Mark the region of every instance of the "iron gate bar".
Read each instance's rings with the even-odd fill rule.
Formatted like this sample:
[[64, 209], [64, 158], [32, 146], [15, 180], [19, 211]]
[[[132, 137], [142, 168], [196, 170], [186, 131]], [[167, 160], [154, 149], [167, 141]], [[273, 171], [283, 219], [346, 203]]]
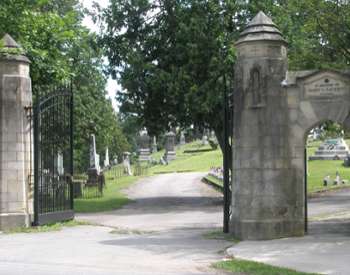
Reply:
[[304, 202], [304, 211], [305, 218], [304, 216], [305, 222], [304, 229], [306, 234], [308, 231], [308, 206], [307, 187], [307, 159], [308, 161], [307, 152], [307, 147], [305, 147], [304, 152], [304, 191], [305, 195]]
[[229, 141], [230, 136], [229, 131], [230, 127], [229, 122], [229, 105], [227, 92], [226, 85], [226, 77], [224, 74], [224, 153], [223, 157], [224, 187], [224, 204], [223, 232], [228, 234], [229, 230], [230, 207], [231, 200], [230, 199], [230, 189], [229, 156], [230, 152]]

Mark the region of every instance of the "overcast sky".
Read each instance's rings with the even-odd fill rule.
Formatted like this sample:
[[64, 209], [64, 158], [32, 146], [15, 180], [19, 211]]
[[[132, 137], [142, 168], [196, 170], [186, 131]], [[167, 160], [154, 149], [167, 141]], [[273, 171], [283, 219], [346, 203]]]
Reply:
[[[113, 106], [116, 111], [118, 111], [118, 108], [117, 103], [115, 99], [117, 89], [120, 88], [120, 87], [116, 81], [109, 78], [108, 81], [107, 86], [106, 88], [108, 92], [108, 96], [112, 99]], [[80, 0], [80, 1], [86, 8], [90, 9], [92, 8], [92, 4], [93, 2], [97, 2], [101, 7], [107, 7], [109, 0]], [[98, 28], [93, 22], [89, 16], [86, 16], [83, 21], [83, 25], [84, 25], [94, 32], [98, 32]]]

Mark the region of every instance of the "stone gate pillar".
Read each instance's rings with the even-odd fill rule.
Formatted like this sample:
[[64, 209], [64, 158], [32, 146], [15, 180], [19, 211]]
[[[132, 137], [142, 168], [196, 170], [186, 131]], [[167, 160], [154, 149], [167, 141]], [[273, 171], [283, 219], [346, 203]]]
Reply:
[[32, 211], [32, 200], [30, 197], [30, 188], [31, 148], [31, 137], [30, 108], [32, 104], [31, 81], [29, 75], [29, 60], [25, 56], [20, 54], [20, 47], [8, 34], [3, 38], [4, 48], [0, 54], [0, 94], [1, 98], [0, 127], [0, 142], [1, 150], [0, 154], [1, 158], [0, 165], [0, 230], [21, 226], [29, 225]]
[[292, 167], [288, 143], [288, 109], [285, 91], [282, 86], [287, 70], [287, 44], [274, 23], [261, 11], [246, 27], [236, 44], [238, 57], [235, 70], [234, 129], [232, 215], [230, 223], [230, 230], [238, 239], [270, 239], [289, 236], [302, 235], [304, 227], [301, 210], [303, 206], [295, 206], [295, 176]]

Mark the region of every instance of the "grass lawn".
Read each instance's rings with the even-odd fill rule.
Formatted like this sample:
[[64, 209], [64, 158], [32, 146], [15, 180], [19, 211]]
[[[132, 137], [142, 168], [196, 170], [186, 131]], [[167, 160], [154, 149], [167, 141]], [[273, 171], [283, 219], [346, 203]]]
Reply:
[[[205, 172], [209, 171], [210, 167], [216, 166], [214, 167], [222, 166], [222, 154], [220, 149], [214, 150], [215, 151], [192, 153], [184, 153], [185, 150], [204, 149], [210, 149], [210, 145], [202, 146], [201, 142], [195, 141], [197, 142], [190, 143], [180, 147], [179, 145], [176, 149], [176, 159], [172, 161], [167, 165], [158, 165], [151, 167], [149, 171], [151, 175], [153, 174], [175, 172], [194, 172], [196, 171], [201, 172]], [[151, 155], [153, 159], [159, 160], [164, 154], [164, 149], [163, 150]]]
[[[176, 147], [176, 159], [167, 165], [157, 165], [153, 166], [148, 169], [148, 175], [153, 175], [162, 173], [179, 172], [208, 172], [211, 167], [217, 167], [222, 166], [222, 154], [220, 149], [207, 152], [188, 153], [184, 153], [185, 150], [202, 149], [210, 149], [209, 145], [203, 146], [199, 141]], [[104, 196], [100, 198], [86, 199], [75, 199], [75, 212], [97, 212], [117, 209], [128, 203], [129, 199], [122, 194], [121, 190], [129, 186], [141, 177], [127, 176], [121, 178], [115, 179], [107, 172], [106, 177], [107, 187], [104, 191]], [[323, 187], [323, 179], [326, 175], [330, 175], [333, 180], [335, 177], [335, 172], [338, 170], [342, 179], [350, 180], [350, 169], [343, 166], [341, 161], [322, 161], [317, 160], [308, 162], [308, 191], [309, 193], [337, 188], [340, 186], [333, 186]], [[308, 144], [308, 154], [312, 155], [320, 144], [322, 142], [318, 141]], [[164, 154], [164, 150], [152, 154], [152, 159], [159, 160]], [[220, 181], [209, 176], [210, 180], [222, 185]], [[345, 185], [350, 187], [350, 183]]]
[[223, 180], [219, 179], [218, 178], [211, 175], [207, 175], [202, 179], [205, 181], [210, 184], [216, 188], [220, 190], [223, 190]]
[[[222, 166], [222, 156], [220, 148], [214, 151], [193, 153], [184, 153], [185, 150], [202, 149], [209, 149], [211, 146], [202, 146], [200, 142], [193, 142], [176, 148], [176, 159], [168, 164], [170, 165], [156, 165], [149, 168], [147, 175], [153, 175], [161, 173], [198, 171], [205, 172], [209, 171], [210, 167], [215, 166]], [[113, 179], [113, 172], [110, 170], [105, 173], [106, 182], [106, 186], [103, 197], [87, 199], [75, 199], [74, 203], [75, 203], [74, 207], [76, 212], [82, 213], [107, 211], [120, 208], [130, 201], [121, 191], [137, 181], [142, 177], [128, 176], [124, 176], [120, 178]], [[164, 151], [159, 151], [159, 152], [152, 154], [152, 158], [158, 160], [164, 155]]]
[[104, 189], [104, 193], [103, 197], [98, 198], [86, 199], [75, 199], [74, 204], [74, 208], [76, 212], [84, 213], [89, 212], [98, 212], [107, 211], [119, 208], [126, 204], [130, 201], [126, 196], [122, 194], [121, 190], [128, 187], [133, 183], [137, 181], [140, 177], [131, 176], [127, 177], [118, 178], [113, 180], [107, 176], [106, 184], [106, 188]]
[[282, 268], [269, 265], [261, 263], [250, 261], [245, 260], [231, 259], [232, 260], [223, 261], [213, 264], [214, 268], [222, 269], [227, 271], [239, 273], [241, 275], [298, 275], [308, 275], [312, 274], [316, 275], [316, 273], [310, 273], [298, 272], [294, 270], [290, 269]]
[[[330, 190], [330, 189], [339, 188], [339, 186], [335, 186], [331, 185], [323, 188], [323, 178], [329, 174], [332, 180], [334, 180], [336, 171], [338, 171], [341, 178], [350, 181], [350, 167], [343, 167], [343, 161], [339, 160], [313, 160], [308, 162], [308, 192], [311, 193], [319, 191]], [[308, 156], [314, 155], [315, 152], [322, 142], [321, 141], [312, 142], [308, 143], [307, 149], [308, 153]], [[350, 140], [346, 140], [346, 141], [349, 146]], [[350, 187], [350, 183], [345, 185]]]
[[83, 225], [91, 225], [90, 223], [83, 221], [72, 220], [70, 221], [54, 223], [40, 226], [34, 226], [26, 228], [27, 227], [20, 227], [9, 230], [5, 230], [4, 232], [5, 234], [24, 233], [37, 233], [46, 232], [59, 231], [63, 229], [65, 227], [71, 227]]

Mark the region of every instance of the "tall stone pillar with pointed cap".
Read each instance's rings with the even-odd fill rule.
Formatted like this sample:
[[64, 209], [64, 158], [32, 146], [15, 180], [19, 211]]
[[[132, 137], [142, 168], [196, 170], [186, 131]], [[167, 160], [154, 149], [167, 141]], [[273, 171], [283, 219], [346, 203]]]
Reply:
[[238, 239], [271, 239], [283, 237], [303, 235], [304, 231], [303, 210], [303, 205], [296, 205], [295, 182], [295, 174], [291, 161], [291, 153], [288, 149], [288, 108], [284, 89], [281, 84], [285, 77], [287, 69], [287, 44], [282, 35], [270, 18], [266, 16], [263, 12], [259, 12], [242, 33], [236, 44], [238, 56], [235, 69], [234, 132], [232, 204], [232, 214], [230, 224], [230, 230]]
[[31, 166], [31, 145], [32, 147], [30, 115], [29, 111], [32, 103], [31, 81], [29, 75], [29, 60], [21, 52], [21, 48], [9, 35], [5, 35], [2, 41], [4, 48], [0, 49], [0, 94], [1, 98], [0, 135], [1, 156], [0, 167], [0, 230], [26, 225], [30, 225], [30, 216], [32, 213], [31, 184], [30, 170]]

